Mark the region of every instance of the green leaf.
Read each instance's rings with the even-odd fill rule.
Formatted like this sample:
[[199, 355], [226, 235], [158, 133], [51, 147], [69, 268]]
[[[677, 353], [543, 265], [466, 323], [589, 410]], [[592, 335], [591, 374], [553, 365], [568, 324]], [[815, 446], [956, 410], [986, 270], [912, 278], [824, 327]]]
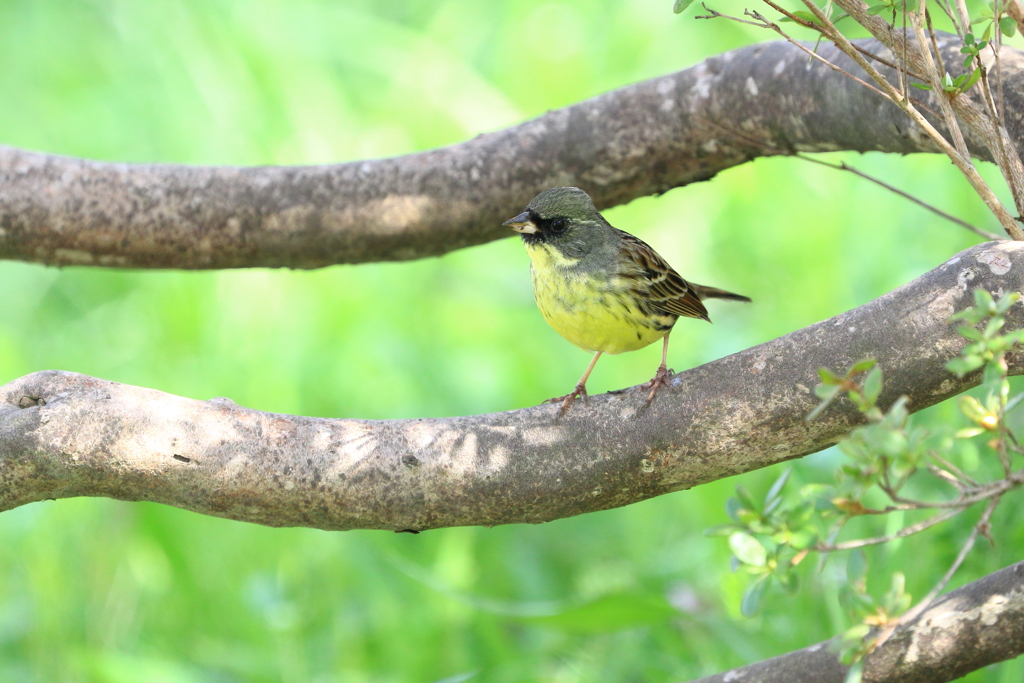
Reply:
[[793, 594], [797, 592], [799, 588], [799, 576], [792, 566], [787, 566], [785, 570], [777, 571], [775, 575], [780, 585], [786, 593]]
[[913, 82], [909, 83], [913, 87], [924, 90], [932, 90], [932, 86], [928, 84]]
[[840, 385], [824, 384], [820, 384], [815, 386], [815, 394], [824, 401], [827, 402], [832, 400], [840, 393], [841, 389]]
[[783, 488], [787, 482], [793, 468], [786, 468], [783, 472], [775, 481], [770, 488], [765, 498], [765, 507], [778, 498]]
[[877, 359], [868, 357], [870, 358], [865, 358], [858, 361], [852, 366], [849, 372], [849, 375], [853, 375], [862, 373], [872, 369], [877, 363]]
[[[964, 37], [964, 42], [966, 46], [970, 46], [975, 44], [975, 37], [972, 32], [967, 32]], [[969, 48], [961, 48], [961, 52], [963, 52]]]
[[745, 508], [752, 511], [756, 511], [756, 505], [749, 491], [743, 485], [737, 485], [735, 489], [736, 497], [742, 505]]
[[985, 311], [995, 311], [995, 301], [989, 292], [981, 287], [974, 290], [974, 298], [977, 306]]
[[745, 564], [757, 567], [763, 567], [767, 560], [767, 553], [765, 549], [754, 537], [747, 533], [743, 532], [736, 532], [729, 537], [729, 546], [734, 555]]
[[728, 498], [726, 504], [726, 511], [729, 517], [737, 522], [741, 521], [742, 504], [735, 498]]
[[822, 383], [829, 385], [838, 385], [842, 383], [842, 378], [835, 374], [825, 367], [819, 367], [818, 373]]
[[863, 677], [863, 659], [853, 664], [848, 671], [844, 683], [862, 683]]
[[728, 536], [734, 533], [742, 531], [742, 527], [735, 524], [724, 524], [711, 527], [705, 530], [704, 535], [709, 537], [724, 536]]
[[959, 406], [963, 414], [972, 421], [976, 422], [986, 417], [989, 413], [976, 398], [968, 395], [961, 395], [958, 399]]
[[1004, 377], [1003, 371], [1000, 363], [993, 362], [986, 364], [983, 374], [983, 385], [992, 390], [998, 388]]
[[989, 320], [983, 333], [984, 337], [989, 338], [993, 337], [1003, 326], [1005, 323], [1005, 319], [1001, 316], [997, 315]]
[[[961, 86], [961, 90], [965, 92], [975, 85], [980, 79], [982, 72], [981, 68], [977, 66], [965, 83]], [[967, 66], [965, 63], [965, 67]]]
[[882, 389], [883, 383], [883, 377], [881, 368], [875, 367], [870, 372], [864, 382], [862, 390], [866, 401], [869, 406], [875, 405]]
[[673, 7], [673, 13], [679, 14], [686, 10], [693, 2], [695, 0], [675, 0]]
[[971, 428], [965, 428], [960, 430], [956, 432], [956, 438], [961, 439], [971, 438], [983, 433], [988, 430], [981, 428], [973, 427]]
[[[797, 10], [792, 12], [794, 16], [807, 22], [812, 23], [817, 25], [821, 25], [821, 23], [815, 15], [808, 11]], [[784, 21], [793, 21], [787, 17], [786, 17], [781, 20]]]
[[958, 326], [957, 330], [960, 335], [972, 341], [979, 341], [983, 339], [982, 332], [971, 326]]
[[818, 538], [817, 534], [812, 530], [804, 529], [792, 533], [789, 541], [789, 545], [796, 550], [802, 550], [810, 547], [815, 544]]
[[741, 613], [748, 618], [754, 616], [759, 610], [763, 601], [763, 598], [768, 581], [768, 575], [763, 575], [752, 581], [745, 591], [741, 603]]
[[846, 571], [848, 580], [851, 584], [856, 585], [863, 581], [866, 577], [868, 566], [866, 556], [862, 549], [857, 548], [851, 553], [847, 563]]
[[844, 641], [859, 642], [870, 633], [870, 626], [863, 624], [859, 624], [852, 627], [843, 633], [841, 637]]
[[1024, 398], [1024, 393], [1016, 395], [1008, 401], [1004, 409], [1005, 412], [1009, 412], [1019, 404]]
[[1000, 31], [1007, 37], [1012, 37], [1016, 34], [1017, 24], [1013, 17], [1005, 16], [1000, 19], [999, 23]]
[[962, 358], [955, 358], [946, 363], [946, 368], [958, 376], [962, 377], [978, 369], [985, 363], [984, 359], [979, 356], [974, 355], [970, 355]]
[[893, 9], [888, 5], [883, 4], [879, 4], [868, 7], [866, 11], [867, 14], [873, 16], [880, 14], [885, 11]]
[[997, 302], [996, 313], [1002, 315], [1012, 307], [1021, 297], [1020, 292], [1012, 291], [1005, 295]]

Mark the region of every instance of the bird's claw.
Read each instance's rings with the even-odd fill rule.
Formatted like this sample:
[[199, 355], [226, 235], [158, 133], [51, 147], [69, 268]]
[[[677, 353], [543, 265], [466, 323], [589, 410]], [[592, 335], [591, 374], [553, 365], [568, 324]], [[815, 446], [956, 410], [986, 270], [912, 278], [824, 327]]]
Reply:
[[562, 402], [558, 412], [558, 417], [564, 415], [577, 396], [581, 396], [585, 402], [589, 402], [589, 398], [584, 385], [577, 385], [572, 393], [563, 396], [547, 399], [544, 403], [552, 403]]
[[669, 384], [669, 377], [673, 374], [673, 370], [662, 364], [659, 367], [654, 377], [648, 382], [642, 385], [641, 388], [650, 388], [650, 392], [644, 404], [640, 409], [641, 412], [646, 409], [652, 402], [661, 387]]

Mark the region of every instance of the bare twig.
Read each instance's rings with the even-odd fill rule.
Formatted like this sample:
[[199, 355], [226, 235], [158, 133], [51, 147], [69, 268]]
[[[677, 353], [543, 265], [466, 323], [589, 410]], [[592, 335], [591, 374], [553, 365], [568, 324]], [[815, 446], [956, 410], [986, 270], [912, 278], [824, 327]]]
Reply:
[[806, 160], [839, 170], [847, 171], [876, 184], [934, 213], [939, 216], [964, 228], [988, 240], [1000, 240], [1004, 238], [991, 232], [978, 228], [967, 222], [943, 211], [932, 205], [879, 179], [873, 177], [861, 171], [842, 162], [837, 165], [803, 155], [798, 153], [797, 156]]
[[[921, 1], [917, 12], [908, 12], [914, 31], [919, 52], [925, 64], [925, 71], [929, 77], [929, 83], [936, 94], [945, 123], [962, 162], [973, 169], [973, 163], [959, 124], [948, 97], [944, 95], [942, 80], [944, 75], [938, 68], [928, 47], [929, 43], [923, 23], [923, 14], [926, 9], [926, 0]], [[905, 50], [909, 49], [909, 41], [904, 39], [903, 44]]]
[[[1005, 128], [996, 124], [983, 114], [969, 98], [957, 97], [950, 102], [955, 114], [983, 139], [995, 157], [1014, 198], [1018, 212], [1024, 214], [1024, 166], [1012, 145], [998, 142], [998, 137], [1008, 137]], [[896, 102], [933, 139], [968, 179], [1010, 236], [1016, 240], [1024, 240], [1024, 230], [1005, 208], [970, 163], [939, 132], [923, 121], [924, 117], [906, 102]], [[866, 13], [866, 6], [859, 0], [835, 0], [846, 12], [891, 49], [906, 49], [910, 61], [925, 71], [929, 71], [927, 50], [923, 47], [928, 44], [918, 36], [918, 44], [912, 45], [883, 21]], [[836, 45], [852, 58], [885, 90], [886, 86], [879, 82], [880, 74], [852, 49], [848, 40], [832, 26], [823, 22]], [[821, 20], [821, 13], [810, 0], [804, 0], [804, 4]], [[940, 89], [935, 96], [945, 98]], [[912, 22], [916, 15], [911, 13]]]
[[[987, 534], [987, 527], [991, 518], [1001, 499], [998, 495], [990, 501], [962, 547], [957, 557], [942, 578], [920, 602], [901, 616], [895, 625], [906, 624], [913, 620], [927, 609], [944, 589], [960, 567], [976, 541], [979, 533]], [[878, 644], [885, 641], [881, 638]]]
[[[803, 0], [804, 5], [818, 20], [817, 29], [852, 59], [874, 80], [878, 87], [872, 86], [797, 42], [777, 25], [756, 12], [746, 9], [745, 14], [756, 19], [751, 21], [723, 14], [704, 6], [711, 15], [702, 18], [722, 17], [772, 30], [792, 44], [796, 45], [812, 57], [897, 104], [930, 137], [961, 171], [1010, 236], [1016, 240], [1024, 240], [1024, 231], [1006, 209], [974, 167], [961, 132], [941, 85], [941, 75], [937, 75], [934, 64], [927, 49], [915, 52], [915, 59], [929, 76], [954, 139], [953, 145], [913, 106], [909, 97], [895, 87], [873, 67], [812, 0]], [[997, 157], [1018, 206], [1024, 206], [1024, 169], [1015, 153], [1000, 155], [998, 144], [992, 142], [989, 146]], [[1005, 135], [1005, 128], [996, 130], [970, 109], [969, 103], [959, 107], [975, 114], [971, 119], [978, 133], [987, 139], [995, 140], [992, 134]], [[908, 40], [895, 38], [889, 30], [890, 42], [895, 41], [906, 55], [911, 48]], [[876, 19], [863, 13], [864, 7], [859, 7], [860, 17], [844, 4], [844, 10], [862, 24], [861, 18]], [[792, 13], [786, 11], [770, 0], [764, 0], [772, 7], [792, 18]], [[919, 40], [920, 45], [927, 45], [922, 28]], [[803, 27], [811, 24], [796, 17], [796, 21]]]
[[903, 528], [891, 535], [860, 539], [829, 545], [817, 545], [813, 549], [820, 552], [832, 552], [844, 550], [848, 550], [886, 543], [918, 533], [947, 520], [963, 512], [966, 507], [959, 506], [945, 510], [916, 524]]

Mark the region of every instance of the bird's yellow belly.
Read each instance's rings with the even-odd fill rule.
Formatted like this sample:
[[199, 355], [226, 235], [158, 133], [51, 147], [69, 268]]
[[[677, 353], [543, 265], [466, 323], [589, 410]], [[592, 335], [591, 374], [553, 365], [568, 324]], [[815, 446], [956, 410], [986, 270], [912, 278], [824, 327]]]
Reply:
[[588, 351], [615, 354], [636, 350], [647, 346], [665, 336], [675, 321], [675, 316], [649, 315], [640, 311], [629, 288], [631, 284], [615, 274], [606, 279], [568, 269], [573, 264], [549, 247], [539, 246], [529, 250], [533, 264], [532, 271], [535, 299], [545, 320], [561, 335], [576, 346]]

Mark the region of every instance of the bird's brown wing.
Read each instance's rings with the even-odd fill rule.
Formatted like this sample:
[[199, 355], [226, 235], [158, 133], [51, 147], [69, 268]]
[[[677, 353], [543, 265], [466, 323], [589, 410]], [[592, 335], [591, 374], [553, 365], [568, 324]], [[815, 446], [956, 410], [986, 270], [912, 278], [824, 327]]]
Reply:
[[694, 287], [680, 276], [654, 249], [638, 238], [621, 230], [616, 230], [622, 239], [621, 246], [623, 255], [639, 267], [641, 276], [647, 280], [647, 301], [658, 313], [709, 320], [708, 314]]

